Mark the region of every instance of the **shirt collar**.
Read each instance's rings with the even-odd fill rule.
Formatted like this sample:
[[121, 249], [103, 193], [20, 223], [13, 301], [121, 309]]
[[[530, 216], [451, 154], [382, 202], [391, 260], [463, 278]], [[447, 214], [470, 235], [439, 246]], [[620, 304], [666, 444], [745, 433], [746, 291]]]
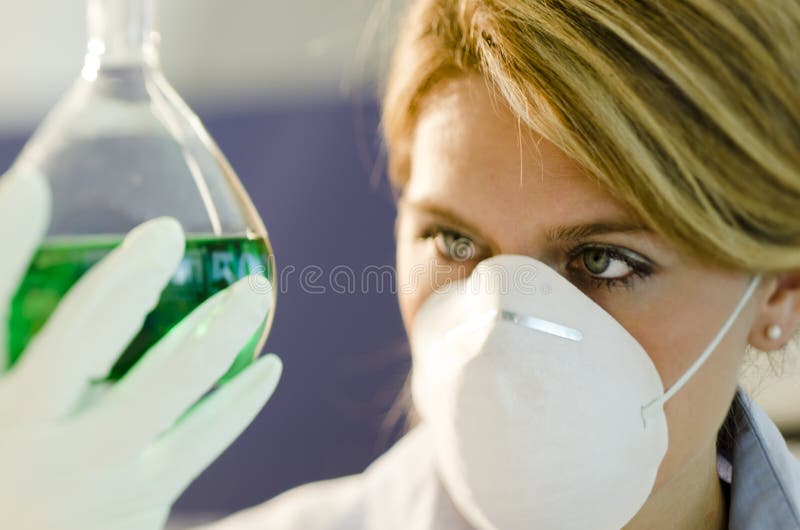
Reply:
[[788, 449], [782, 436], [775, 425], [745, 391], [738, 387], [727, 416], [718, 434], [717, 443], [718, 452], [731, 463], [729, 526], [730, 530], [754, 530], [773, 529], [800, 530], [800, 464]]

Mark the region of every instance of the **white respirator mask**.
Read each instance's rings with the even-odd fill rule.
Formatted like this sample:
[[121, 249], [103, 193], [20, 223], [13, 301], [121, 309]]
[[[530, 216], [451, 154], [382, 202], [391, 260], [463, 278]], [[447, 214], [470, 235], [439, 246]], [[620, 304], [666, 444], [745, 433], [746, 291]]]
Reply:
[[692, 377], [720, 342], [757, 286], [761, 275], [754, 276], [741, 299], [715, 337], [686, 372], [665, 392], [659, 373], [645, 350], [611, 315], [561, 275], [540, 261], [524, 256], [502, 255], [480, 262], [469, 278], [453, 283], [430, 296], [417, 313], [411, 335], [413, 358], [412, 391], [414, 403], [432, 435], [440, 476], [453, 501], [470, 523], [483, 530], [620, 529], [638, 512], [648, 498], [668, 445], [668, 431], [663, 405]]

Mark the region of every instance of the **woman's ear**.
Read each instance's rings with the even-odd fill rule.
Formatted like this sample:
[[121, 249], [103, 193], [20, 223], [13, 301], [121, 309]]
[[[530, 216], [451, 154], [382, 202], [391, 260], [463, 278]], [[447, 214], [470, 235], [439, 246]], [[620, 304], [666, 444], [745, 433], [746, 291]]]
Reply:
[[800, 323], [800, 270], [793, 270], [772, 276], [767, 289], [767, 294], [750, 331], [748, 338], [749, 343], [754, 347], [763, 351], [772, 351], [782, 348], [792, 336]]

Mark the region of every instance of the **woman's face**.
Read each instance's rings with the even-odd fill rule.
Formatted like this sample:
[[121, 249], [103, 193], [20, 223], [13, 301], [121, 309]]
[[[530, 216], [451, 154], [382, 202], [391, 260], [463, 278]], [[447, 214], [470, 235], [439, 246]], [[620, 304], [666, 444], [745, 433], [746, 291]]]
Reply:
[[[607, 311], [637, 339], [651, 357], [667, 389], [684, 372], [710, 342], [741, 297], [749, 279], [747, 274], [710, 267], [680, 254], [664, 240], [639, 225], [622, 204], [583, 174], [579, 167], [551, 143], [519, 125], [509, 110], [491, 95], [479, 78], [465, 78], [451, 82], [430, 98], [418, 122], [413, 144], [411, 173], [400, 202], [397, 224], [397, 252], [401, 312], [408, 333], [418, 308], [438, 285], [469, 274], [480, 260], [499, 254], [522, 254], [540, 260], [561, 274]], [[665, 405], [669, 429], [669, 449], [659, 471], [653, 494], [676, 477], [695, 473], [698, 465], [714, 469], [716, 436], [735, 391], [738, 370], [758, 304], [751, 300], [717, 349], [691, 381]]]

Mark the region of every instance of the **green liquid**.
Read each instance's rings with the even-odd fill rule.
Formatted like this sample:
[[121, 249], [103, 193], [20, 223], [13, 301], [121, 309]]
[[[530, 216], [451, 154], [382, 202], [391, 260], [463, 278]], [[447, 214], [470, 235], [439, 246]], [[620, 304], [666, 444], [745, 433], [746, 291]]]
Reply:
[[[251, 273], [261, 274], [272, 284], [274, 275], [272, 258], [269, 246], [263, 239], [251, 239], [244, 237], [187, 237], [185, 254], [169, 283], [163, 291], [157, 305], [146, 318], [141, 330], [118, 359], [108, 375], [110, 380], [118, 380], [158, 341], [195, 308], [215, 293]], [[88, 237], [46, 241], [36, 253], [12, 302], [9, 324], [10, 328], [8, 348], [11, 366], [19, 359], [29, 341], [43, 326], [62, 298], [84, 273], [112, 250], [122, 239], [104, 239]], [[221, 381], [229, 379], [247, 367], [254, 359], [265, 335], [267, 324], [270, 320], [269, 315], [239, 354]]]

